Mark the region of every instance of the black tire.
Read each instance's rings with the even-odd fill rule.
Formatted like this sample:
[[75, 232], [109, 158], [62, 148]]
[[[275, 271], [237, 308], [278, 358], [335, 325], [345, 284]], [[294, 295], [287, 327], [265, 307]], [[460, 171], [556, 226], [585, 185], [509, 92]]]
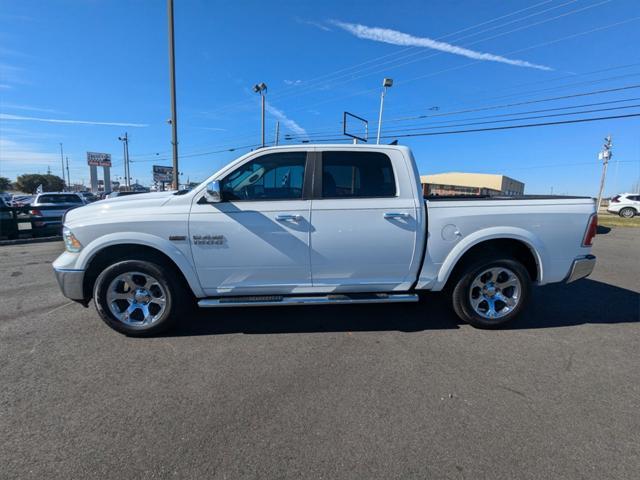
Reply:
[[636, 215], [636, 211], [633, 208], [629, 207], [624, 207], [626, 208], [622, 208], [619, 212], [619, 216], [625, 218], [632, 218]]
[[[119, 262], [107, 267], [97, 278], [94, 286], [93, 297], [96, 308], [102, 320], [110, 327], [129, 336], [139, 337], [156, 335], [169, 329], [176, 323], [181, 313], [190, 312], [193, 303], [191, 295], [180, 276], [172, 267], [148, 259], [136, 260], [131, 259]], [[117, 318], [111, 310], [107, 298], [107, 292], [113, 281], [119, 276], [130, 272], [138, 272], [142, 274], [136, 278], [142, 278], [146, 275], [155, 280], [157, 285], [162, 289], [162, 296], [165, 300], [164, 309], [151, 323], [144, 325], [136, 319], [130, 323], [126, 323]], [[154, 307], [161, 311], [162, 307]]]
[[[455, 279], [452, 294], [453, 309], [460, 319], [478, 328], [496, 328], [506, 325], [517, 317], [527, 303], [531, 293], [531, 278], [526, 268], [516, 259], [493, 257], [486, 259], [480, 259], [465, 266]], [[498, 318], [488, 318], [476, 312], [471, 303], [471, 290], [472, 284], [476, 278], [484, 272], [493, 268], [504, 269], [516, 277], [520, 285], [517, 302], [509, 312]], [[506, 307], [505, 302], [495, 301], [497, 310], [499, 305], [505, 305], [500, 310]], [[514, 290], [505, 290], [505, 295], [513, 294]], [[504, 272], [498, 275], [506, 275]]]

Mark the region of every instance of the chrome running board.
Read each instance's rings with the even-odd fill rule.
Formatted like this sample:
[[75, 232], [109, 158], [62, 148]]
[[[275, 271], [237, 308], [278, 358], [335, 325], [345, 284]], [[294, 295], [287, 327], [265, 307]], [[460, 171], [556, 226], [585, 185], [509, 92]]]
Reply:
[[335, 294], [320, 296], [285, 296], [277, 295], [211, 298], [202, 299], [198, 301], [198, 306], [204, 308], [235, 307], [262, 306], [284, 306], [307, 305], [342, 304], [390, 303], [399, 303], [418, 302], [419, 298], [417, 294], [407, 294], [409, 293], [395, 294], [378, 293], [376, 294]]

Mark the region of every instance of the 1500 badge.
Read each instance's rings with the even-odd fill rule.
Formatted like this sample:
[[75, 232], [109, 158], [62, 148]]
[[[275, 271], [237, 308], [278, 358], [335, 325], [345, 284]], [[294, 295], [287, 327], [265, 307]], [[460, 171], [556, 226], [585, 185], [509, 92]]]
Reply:
[[193, 235], [193, 243], [196, 245], [223, 245], [225, 242], [225, 237], [222, 235]]

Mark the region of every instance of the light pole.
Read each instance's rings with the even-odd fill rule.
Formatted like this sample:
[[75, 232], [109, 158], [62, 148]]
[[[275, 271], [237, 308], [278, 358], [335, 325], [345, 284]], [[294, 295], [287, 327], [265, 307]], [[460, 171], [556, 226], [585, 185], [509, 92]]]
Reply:
[[390, 88], [393, 84], [393, 79], [389, 78], [384, 78], [383, 83], [383, 89], [381, 94], [381, 98], [379, 114], [377, 134], [377, 139], [376, 143], [379, 144], [380, 142], [382, 119], [384, 104], [384, 99], [386, 94], [387, 88]]
[[66, 157], [66, 162], [67, 180], [67, 187], [70, 192], [71, 190], [70, 174], [69, 171], [69, 160], [67, 155]]
[[[65, 179], [65, 168], [63, 152], [63, 144], [61, 143], [59, 143], [60, 147], [60, 151], [62, 168], [62, 175], [63, 183], [66, 184], [67, 182]], [[66, 190], [64, 186], [63, 189], [64, 192]]]
[[125, 175], [124, 177], [125, 183], [125, 187], [130, 188], [130, 167], [129, 163], [128, 142], [128, 134], [126, 131], [123, 136], [119, 136], [118, 139], [123, 142], [123, 147], [124, 171]]
[[172, 140], [173, 162], [173, 167], [172, 188], [178, 191], [178, 150], [177, 127], [176, 96], [175, 67], [175, 54], [174, 31], [173, 4], [173, 0], [168, 0], [169, 53], [170, 73], [171, 101], [171, 118], [170, 122], [172, 127]]
[[267, 85], [263, 82], [260, 83], [253, 86], [253, 91], [261, 95], [261, 144], [263, 148], [265, 145], [265, 98], [267, 90]]

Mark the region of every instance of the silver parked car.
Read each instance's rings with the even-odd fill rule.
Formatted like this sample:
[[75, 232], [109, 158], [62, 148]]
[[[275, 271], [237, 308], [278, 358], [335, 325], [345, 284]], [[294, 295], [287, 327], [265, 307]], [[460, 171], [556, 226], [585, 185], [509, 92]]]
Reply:
[[53, 235], [60, 235], [62, 230], [62, 217], [68, 210], [82, 206], [86, 204], [85, 200], [78, 194], [69, 192], [48, 192], [46, 193], [37, 194], [29, 208], [29, 212], [31, 219], [32, 232], [34, 236]]

